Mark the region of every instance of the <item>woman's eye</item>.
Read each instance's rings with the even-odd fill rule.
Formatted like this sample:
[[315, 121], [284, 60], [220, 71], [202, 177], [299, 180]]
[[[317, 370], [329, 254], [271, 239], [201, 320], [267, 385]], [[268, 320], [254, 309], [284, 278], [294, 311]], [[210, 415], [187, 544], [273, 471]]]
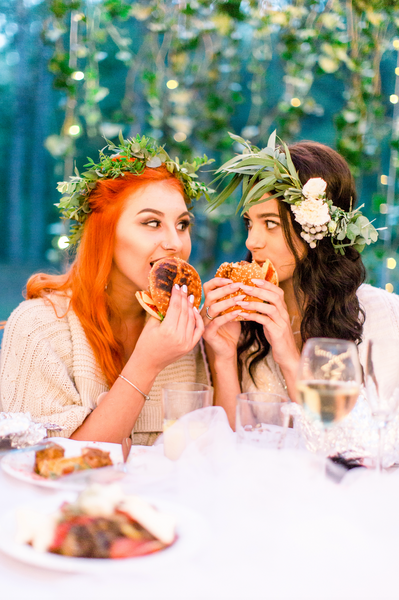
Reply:
[[189, 220], [185, 220], [180, 222], [179, 222], [177, 226], [177, 229], [181, 231], [185, 231], [190, 225], [190, 221]]
[[273, 229], [279, 225], [280, 224], [273, 221], [268, 220], [264, 223], [266, 223], [266, 228], [269, 229]]
[[156, 220], [151, 220], [146, 222], [142, 224], [145, 225], [155, 228], [156, 228], [160, 225], [160, 221]]
[[252, 221], [251, 223], [250, 219], [244, 217], [244, 225], [246, 229], [246, 230], [250, 230], [250, 229], [252, 226]]

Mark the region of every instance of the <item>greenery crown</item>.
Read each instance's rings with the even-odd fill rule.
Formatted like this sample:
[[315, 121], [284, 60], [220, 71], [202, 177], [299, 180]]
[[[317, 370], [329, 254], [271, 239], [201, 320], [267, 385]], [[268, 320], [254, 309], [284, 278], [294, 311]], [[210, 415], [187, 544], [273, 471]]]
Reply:
[[[155, 141], [145, 136], [138, 136], [125, 140], [120, 132], [118, 146], [106, 139], [107, 145], [99, 152], [100, 162], [96, 164], [92, 159], [88, 157], [89, 163], [84, 166], [89, 169], [81, 174], [75, 167], [75, 176], [70, 177], [69, 181], [59, 182], [56, 189], [64, 195], [57, 205], [62, 214], [62, 218], [76, 222], [71, 228], [69, 236], [69, 245], [78, 244], [82, 235], [84, 224], [92, 210], [90, 206], [90, 195], [100, 180], [122, 177], [127, 172], [140, 176], [146, 167], [156, 168], [164, 164], [170, 173], [172, 173], [182, 182], [186, 196], [191, 200], [198, 200], [203, 194], [209, 202], [212, 190], [198, 180], [197, 170], [202, 166], [214, 162], [205, 155], [201, 158], [197, 157], [190, 163], [186, 161], [180, 163], [178, 157], [173, 161], [163, 147], [157, 145]], [[109, 156], [105, 153], [106, 149], [113, 154]]]
[[360, 252], [368, 245], [378, 240], [378, 233], [372, 224], [360, 211], [363, 205], [357, 209], [347, 212], [333, 204], [332, 200], [328, 199], [325, 192], [326, 182], [320, 178], [310, 179], [303, 187], [291, 158], [287, 145], [280, 140], [281, 146], [276, 146], [276, 130], [269, 137], [267, 147], [260, 149], [239, 136], [229, 133], [230, 137], [244, 147], [244, 151], [222, 165], [216, 172], [218, 176], [215, 181], [226, 178], [233, 173], [233, 178], [218, 196], [210, 200], [210, 209], [217, 208], [231, 195], [241, 182], [243, 183], [242, 196], [236, 211], [244, 213], [252, 206], [266, 200], [262, 197], [267, 193], [271, 194], [267, 199], [279, 198], [290, 205], [295, 219], [302, 225], [301, 237], [313, 248], [317, 246], [317, 241], [329, 236], [336, 251], [344, 255], [345, 247], [352, 246]]

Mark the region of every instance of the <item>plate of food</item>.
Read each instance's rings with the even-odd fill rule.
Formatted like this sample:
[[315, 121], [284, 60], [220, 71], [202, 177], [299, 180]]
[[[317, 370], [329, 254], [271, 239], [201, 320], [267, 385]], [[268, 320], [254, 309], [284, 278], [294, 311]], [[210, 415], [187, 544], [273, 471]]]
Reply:
[[105, 486], [93, 483], [77, 496], [69, 492], [61, 493], [31, 505], [18, 507], [3, 516], [0, 521], [0, 550], [8, 556], [28, 564], [59, 571], [89, 573], [117, 569], [130, 570], [136, 567], [141, 573], [147, 564], [153, 570], [157, 564], [183, 559], [195, 552], [210, 538], [210, 530], [205, 520], [198, 513], [176, 504], [161, 500], [149, 500], [135, 495], [126, 495], [116, 483]]
[[[70, 475], [78, 472], [109, 467], [120, 468], [122, 464], [122, 450], [119, 444], [100, 442], [84, 442], [62, 438], [58, 438], [53, 442], [54, 438], [37, 451], [27, 449], [11, 451], [2, 458], [1, 465], [4, 471], [17, 479], [43, 487], [56, 488], [64, 487], [63, 481], [67, 480]], [[73, 489], [82, 489], [87, 480], [77, 478], [72, 485]]]

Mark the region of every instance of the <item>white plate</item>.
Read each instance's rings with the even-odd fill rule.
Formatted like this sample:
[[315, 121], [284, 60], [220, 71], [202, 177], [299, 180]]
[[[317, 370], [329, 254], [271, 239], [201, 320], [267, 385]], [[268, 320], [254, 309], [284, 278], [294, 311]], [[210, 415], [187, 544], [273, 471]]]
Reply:
[[[122, 559], [106, 559], [72, 558], [49, 553], [42, 553], [35, 550], [30, 546], [19, 544], [15, 541], [16, 531], [16, 509], [8, 512], [0, 520], [0, 550], [5, 554], [22, 562], [48, 569], [66, 572], [99, 573], [118, 571], [122, 570], [125, 572], [134, 570], [140, 573], [148, 566], [153, 574], [157, 566], [164, 566], [171, 563], [178, 564], [194, 554], [204, 546], [212, 543], [210, 527], [204, 518], [192, 510], [168, 501], [150, 499], [151, 503], [162, 511], [174, 515], [177, 520], [177, 534], [178, 538], [174, 544], [162, 551], [145, 556]], [[54, 512], [66, 500], [75, 499], [71, 494], [59, 494], [28, 506], [42, 512]]]
[[[1, 461], [1, 465], [4, 471], [15, 478], [23, 481], [44, 487], [56, 489], [64, 486], [64, 482], [69, 476], [64, 476], [59, 479], [48, 479], [36, 474], [33, 470], [35, 459], [35, 451], [23, 450], [25, 451], [12, 451], [5, 455]], [[115, 465], [122, 463], [122, 456], [121, 447], [119, 444], [100, 442], [87, 442], [72, 440], [65, 438], [51, 438], [51, 440], [65, 448], [65, 457], [80, 456], [82, 448], [87, 447], [99, 448], [110, 453], [111, 459]], [[73, 489], [83, 489], [85, 482], [73, 484]]]

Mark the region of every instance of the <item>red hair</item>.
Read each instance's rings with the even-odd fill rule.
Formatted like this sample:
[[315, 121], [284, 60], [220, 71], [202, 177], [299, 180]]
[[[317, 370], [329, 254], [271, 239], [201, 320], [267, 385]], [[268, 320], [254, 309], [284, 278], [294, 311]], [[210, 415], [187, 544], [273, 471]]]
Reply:
[[43, 273], [35, 274], [28, 280], [26, 295], [27, 299], [43, 297], [54, 291], [70, 293], [72, 307], [79, 319], [100, 366], [110, 386], [113, 384], [123, 367], [122, 346], [114, 336], [110, 323], [110, 315], [115, 314], [105, 290], [112, 267], [116, 225], [123, 210], [127, 196], [151, 184], [166, 181], [168, 185], [181, 192], [186, 200], [183, 184], [163, 165], [154, 169], [146, 168], [140, 176], [128, 172], [122, 177], [100, 181], [91, 193], [89, 200], [92, 211], [85, 224], [83, 234], [76, 258], [67, 273], [60, 275], [52, 275]]

